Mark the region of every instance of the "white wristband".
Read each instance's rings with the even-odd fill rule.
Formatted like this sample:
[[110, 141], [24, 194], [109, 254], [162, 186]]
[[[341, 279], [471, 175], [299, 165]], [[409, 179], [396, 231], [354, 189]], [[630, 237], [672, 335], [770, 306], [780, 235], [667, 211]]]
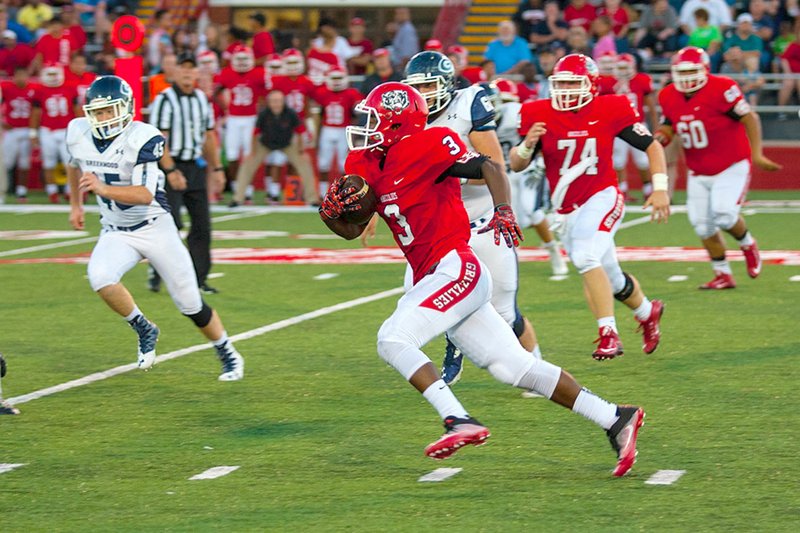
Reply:
[[528, 148], [523, 140], [517, 147], [517, 154], [520, 158], [525, 159], [530, 159], [533, 154], [533, 148]]
[[652, 175], [652, 183], [654, 191], [668, 191], [669, 184], [669, 179], [666, 173], [656, 173]]
[[29, 128], [29, 137], [30, 139], [34, 139], [38, 137], [38, 129], [34, 128]]

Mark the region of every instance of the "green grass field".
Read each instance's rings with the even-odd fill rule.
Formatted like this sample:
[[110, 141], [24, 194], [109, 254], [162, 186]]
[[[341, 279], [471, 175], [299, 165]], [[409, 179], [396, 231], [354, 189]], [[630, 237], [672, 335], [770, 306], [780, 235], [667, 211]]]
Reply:
[[[642, 261], [622, 265], [639, 278], [648, 294], [666, 301], [662, 344], [653, 356], [643, 356], [631, 313], [617, 305], [617, 317], [627, 356], [604, 364], [590, 359], [596, 328], [573, 270], [566, 281], [551, 281], [548, 263], [521, 263], [519, 303], [537, 328], [545, 357], [571, 371], [584, 385], [613, 401], [644, 405], [648, 420], [640, 435], [639, 459], [630, 476], [617, 480], [609, 473], [616, 460], [601, 429], [545, 400], [527, 400], [468, 363], [455, 392], [470, 412], [493, 430], [487, 446], [467, 449], [440, 464], [423, 456], [423, 448], [442, 433], [435, 411], [375, 353], [376, 331], [395, 306], [397, 295], [330, 314], [236, 343], [246, 360], [246, 379], [237, 383], [217, 383], [218, 364], [210, 349], [159, 364], [149, 373], [136, 371], [20, 404], [21, 416], [0, 416], [0, 462], [25, 465], [0, 475], [0, 531], [573, 531], [796, 531], [800, 520], [798, 446], [800, 419], [796, 395], [800, 341], [797, 325], [800, 265], [767, 264], [758, 280], [747, 279], [742, 262], [733, 262], [738, 289], [707, 294], [694, 288], [712, 277], [708, 263]], [[87, 284], [84, 264], [12, 262], [22, 259], [64, 257], [91, 251], [92, 242], [21, 254], [12, 250], [66, 240], [0, 240], [0, 348], [10, 365], [3, 383], [5, 397], [15, 397], [135, 361], [136, 337], [127, 325], [108, 310]], [[219, 311], [231, 335], [402, 285], [402, 264], [221, 265], [211, 283], [222, 291], [206, 300]], [[179, 314], [166, 293], [152, 294], [145, 289], [146, 266], [140, 264], [124, 278], [141, 309], [161, 327], [160, 354], [205, 342], [189, 320]], [[798, 211], [772, 212], [754, 207], [747, 220], [763, 250], [800, 250]], [[684, 214], [676, 214], [667, 226], [635, 225], [618, 232], [619, 246], [699, 246]], [[314, 213], [273, 213], [215, 222], [216, 230], [270, 230], [301, 234], [327, 233]], [[215, 241], [215, 247], [357, 248], [357, 242], [287, 237]], [[0, 230], [69, 230], [66, 213], [0, 213]], [[673, 486], [645, 485], [654, 472], [667, 469], [687, 471]], [[419, 483], [417, 478], [439, 467], [464, 468], [442, 483]], [[219, 479], [190, 481], [190, 477], [222, 464], [241, 468]], [[755, 199], [800, 199], [800, 192], [752, 194]], [[445, 343], [438, 339], [425, 349], [438, 365]], [[89, 234], [98, 234], [97, 215], [87, 215]], [[374, 244], [392, 245], [384, 225]], [[628, 207], [627, 222], [641, 216], [636, 207]], [[534, 232], [528, 231], [525, 246], [537, 246]], [[667, 282], [675, 274], [689, 277], [684, 282]], [[322, 273], [338, 273], [333, 279], [315, 280]]]

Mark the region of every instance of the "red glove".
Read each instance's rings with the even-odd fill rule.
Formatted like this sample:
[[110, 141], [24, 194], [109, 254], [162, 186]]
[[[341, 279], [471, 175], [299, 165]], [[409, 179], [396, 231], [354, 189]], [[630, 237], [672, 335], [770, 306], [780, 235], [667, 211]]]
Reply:
[[524, 239], [523, 233], [516, 220], [512, 208], [506, 204], [498, 204], [495, 208], [493, 217], [485, 228], [481, 229], [478, 233], [484, 233], [493, 230], [495, 245], [500, 245], [500, 236], [502, 235], [508, 247], [514, 247], [519, 246], [519, 242]]
[[354, 187], [349, 187], [344, 190], [340, 189], [344, 181], [340, 176], [331, 183], [325, 196], [319, 208], [319, 212], [325, 217], [329, 219], [336, 219], [346, 212], [350, 213], [355, 212], [361, 209], [361, 205], [357, 204], [358, 197], [352, 193], [356, 192]]

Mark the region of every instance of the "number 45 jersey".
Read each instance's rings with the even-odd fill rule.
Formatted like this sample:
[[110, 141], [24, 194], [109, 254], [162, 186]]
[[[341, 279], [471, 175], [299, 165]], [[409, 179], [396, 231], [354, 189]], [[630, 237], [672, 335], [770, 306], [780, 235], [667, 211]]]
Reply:
[[164, 176], [157, 164], [163, 154], [165, 139], [159, 130], [148, 124], [135, 121], [119, 135], [109, 140], [98, 140], [93, 135], [87, 118], [78, 118], [71, 121], [67, 129], [67, 142], [71, 166], [79, 168], [81, 172], [90, 172], [96, 174], [99, 179], [112, 186], [145, 186], [152, 193], [154, 198], [149, 205], [126, 205], [97, 196], [97, 201], [101, 211], [101, 224], [121, 227], [130, 227], [169, 212], [164, 186]]
[[687, 165], [694, 174], [710, 176], [718, 174], [738, 162], [750, 159], [751, 151], [745, 128], [739, 120], [750, 112], [750, 107], [735, 81], [721, 76], [708, 75], [708, 80], [705, 86], [689, 96], [677, 91], [674, 85], [669, 85], [662, 90], [658, 97], [665, 124], [671, 125], [685, 150]]
[[558, 212], [564, 214], [569, 213], [582, 205], [597, 192], [618, 184], [612, 161], [614, 139], [623, 129], [641, 122], [641, 117], [625, 95], [605, 95], [594, 97], [587, 105], [575, 111], [556, 111], [549, 100], [540, 100], [524, 103], [520, 111], [519, 134], [524, 137], [535, 122], [544, 122], [547, 131], [540, 140], [550, 190], [555, 191], [561, 176], [589, 158], [597, 158], [569, 186]]

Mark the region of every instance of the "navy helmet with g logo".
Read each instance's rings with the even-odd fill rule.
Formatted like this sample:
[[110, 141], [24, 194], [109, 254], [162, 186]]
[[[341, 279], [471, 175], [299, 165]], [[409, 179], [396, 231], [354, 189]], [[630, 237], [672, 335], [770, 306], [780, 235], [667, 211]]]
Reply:
[[83, 109], [91, 126], [94, 137], [103, 140], [114, 138], [124, 131], [133, 122], [133, 92], [131, 86], [124, 80], [117, 76], [110, 75], [97, 78], [87, 90]]
[[[403, 82], [418, 89], [428, 102], [429, 111], [432, 115], [446, 108], [452, 98], [455, 91], [455, 69], [451, 60], [443, 54], [433, 51], [423, 51], [413, 56], [406, 65]], [[420, 86], [436, 83], [434, 90], [427, 89], [423, 91]]]

